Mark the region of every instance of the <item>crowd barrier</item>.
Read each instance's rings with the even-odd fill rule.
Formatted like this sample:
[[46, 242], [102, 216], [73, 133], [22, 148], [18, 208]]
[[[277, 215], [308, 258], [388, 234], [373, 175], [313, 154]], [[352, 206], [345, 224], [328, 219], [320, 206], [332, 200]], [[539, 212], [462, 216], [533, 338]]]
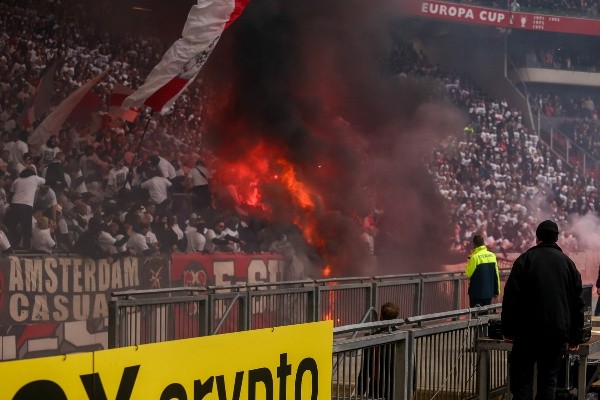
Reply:
[[[334, 328], [332, 399], [347, 399], [378, 398], [410, 400], [455, 399], [478, 399], [481, 388], [477, 380], [478, 356], [475, 347], [478, 338], [487, 336], [488, 321], [499, 317], [500, 303], [479, 309], [467, 309], [390, 321], [375, 322]], [[488, 398], [495, 398], [506, 390], [507, 365], [506, 352], [492, 351], [489, 358]]]
[[[483, 351], [478, 345], [479, 339], [488, 337], [489, 321], [500, 319], [501, 303], [483, 307], [463, 309], [426, 315], [414, 316], [396, 320], [364, 323], [334, 328], [332, 399], [359, 399], [363, 398], [405, 400], [462, 399], [504, 399], [507, 393], [508, 353], [503, 345], [489, 346]], [[583, 288], [582, 296], [586, 309], [586, 321], [591, 322], [592, 285], [586, 284]], [[586, 391], [586, 380], [580, 369], [576, 390], [578, 399], [584, 398]], [[581, 359], [585, 368], [585, 360], [589, 354], [583, 348], [588, 345], [583, 343], [581, 352], [587, 356]], [[589, 348], [599, 348], [594, 343]]]
[[[116, 299], [109, 304], [110, 322], [109, 347], [120, 347], [187, 338], [198, 336], [327, 320], [332, 320], [336, 327], [377, 320], [376, 312], [385, 302], [391, 302], [399, 306], [401, 316], [408, 317], [452, 311], [469, 307], [468, 280], [462, 272], [443, 272], [388, 276], [346, 278], [222, 286], [192, 287], [159, 290], [125, 291], [112, 293]], [[500, 274], [502, 288], [509, 272], [503, 269]]]
[[[383, 301], [391, 301], [400, 305], [403, 316], [456, 309], [465, 304], [467, 282], [461, 272], [321, 280], [298, 283], [282, 283], [285, 276], [283, 257], [275, 254], [244, 255], [240, 254], [176, 254], [172, 256], [126, 257], [112, 262], [57, 254], [48, 256], [33, 256], [17, 255], [0, 258], [0, 360], [10, 360], [106, 349], [111, 339], [116, 341], [118, 329], [134, 329], [128, 335], [142, 337], [146, 341], [220, 333], [330, 319], [338, 326], [374, 319], [373, 311]], [[133, 302], [137, 308], [124, 318], [130, 325], [110, 326], [109, 317], [112, 300]], [[144, 291], [151, 293], [139, 298]], [[138, 339], [127, 339], [127, 344]]]

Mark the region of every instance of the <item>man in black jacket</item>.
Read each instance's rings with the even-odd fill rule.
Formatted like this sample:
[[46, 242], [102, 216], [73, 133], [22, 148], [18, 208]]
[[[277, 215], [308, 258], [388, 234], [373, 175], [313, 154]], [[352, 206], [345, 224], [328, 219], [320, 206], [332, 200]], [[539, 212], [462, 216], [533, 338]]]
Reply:
[[537, 392], [536, 399], [555, 399], [557, 380], [561, 362], [567, 350], [576, 351], [582, 340], [584, 302], [581, 297], [582, 287], [581, 276], [572, 260], [562, 252], [561, 248], [556, 244], [559, 232], [558, 227], [553, 221], [545, 220], [536, 229], [537, 244], [518, 257], [514, 264], [505, 287], [502, 312], [502, 327], [505, 338], [513, 342], [513, 348], [509, 358], [510, 389], [514, 400], [533, 399], [533, 376], [534, 364], [537, 363]]

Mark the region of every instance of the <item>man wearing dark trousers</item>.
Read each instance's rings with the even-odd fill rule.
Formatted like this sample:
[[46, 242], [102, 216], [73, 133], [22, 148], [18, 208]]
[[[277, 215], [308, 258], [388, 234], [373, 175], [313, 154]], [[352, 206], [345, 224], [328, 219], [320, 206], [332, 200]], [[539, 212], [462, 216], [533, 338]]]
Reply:
[[557, 380], [562, 360], [568, 350], [575, 351], [582, 341], [584, 317], [584, 304], [581, 297], [582, 287], [581, 276], [572, 260], [562, 252], [561, 248], [556, 244], [559, 232], [557, 224], [547, 219], [538, 225], [536, 232], [537, 244], [518, 257], [513, 266], [505, 287], [502, 311], [502, 327], [505, 338], [513, 343], [513, 348], [509, 358], [510, 389], [514, 400], [533, 399], [533, 383], [534, 364], [537, 364], [537, 400], [555, 400]]
[[473, 240], [473, 250], [469, 257], [469, 260], [466, 266], [465, 271], [466, 276], [470, 279], [469, 289], [470, 307], [485, 306], [491, 304], [492, 297], [498, 296], [500, 292], [500, 283], [499, 274], [496, 256], [488, 250], [481, 235], [474, 235]]

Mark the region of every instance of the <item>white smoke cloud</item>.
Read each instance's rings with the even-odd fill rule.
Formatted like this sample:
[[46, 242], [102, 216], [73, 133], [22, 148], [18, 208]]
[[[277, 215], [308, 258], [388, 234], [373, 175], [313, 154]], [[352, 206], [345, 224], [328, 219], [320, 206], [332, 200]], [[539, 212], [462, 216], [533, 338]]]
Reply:
[[589, 213], [583, 216], [574, 216], [571, 222], [570, 230], [575, 234], [578, 239], [580, 250], [585, 250], [600, 251], [600, 217]]

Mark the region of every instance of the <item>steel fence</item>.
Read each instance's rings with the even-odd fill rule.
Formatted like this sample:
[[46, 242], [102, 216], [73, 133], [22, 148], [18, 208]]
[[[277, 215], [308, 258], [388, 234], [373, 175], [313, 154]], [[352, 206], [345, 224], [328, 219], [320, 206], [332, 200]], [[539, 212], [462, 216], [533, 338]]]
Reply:
[[152, 343], [203, 336], [208, 334], [207, 327], [209, 297], [195, 288], [195, 290], [186, 289], [182, 290], [166, 289], [139, 291], [129, 293], [125, 292], [115, 300], [111, 301], [109, 307], [109, 327], [108, 344], [109, 348]]
[[248, 294], [251, 318], [248, 323], [249, 329], [256, 329], [297, 324], [317, 321], [314, 313], [315, 303], [315, 292], [314, 287], [301, 285], [291, 285], [282, 289], [272, 289], [267, 286], [256, 285], [250, 288]]
[[325, 280], [317, 281], [316, 289], [317, 297], [317, 316], [318, 320], [334, 320], [334, 326], [339, 326], [355, 324], [361, 322], [370, 309], [373, 304], [374, 296], [375, 284], [368, 279], [363, 282], [362, 279], [357, 282], [352, 278], [345, 280]]
[[386, 334], [378, 334], [340, 341], [334, 344], [333, 354], [332, 399], [361, 399], [365, 398], [376, 399], [384, 398], [389, 399], [403, 398], [408, 377], [407, 373], [408, 355], [406, 351], [408, 338], [408, 333], [404, 331], [397, 331]]
[[[465, 280], [451, 273], [447, 280], [440, 276], [384, 277], [337, 280], [286, 282], [268, 285], [251, 285], [230, 287], [188, 288], [154, 291], [114, 293], [118, 299], [111, 301], [109, 347], [117, 347], [219, 333], [308, 322], [329, 318], [335, 322], [333, 350], [332, 399], [449, 400], [503, 397], [506, 391], [507, 369], [507, 353], [492, 349], [483, 362], [476, 348], [478, 338], [487, 336], [488, 320], [499, 318], [500, 303], [474, 309], [465, 308], [422, 315], [412, 315], [399, 320], [373, 322], [374, 312], [380, 304], [390, 301], [401, 304], [412, 313], [424, 309], [422, 299], [431, 295], [441, 295], [445, 303], [456, 304], [465, 301]], [[586, 304], [591, 303], [591, 286], [585, 285]], [[484, 377], [476, 373], [485, 361], [488, 374]], [[502, 283], [508, 274], [503, 273]], [[411, 298], [418, 304], [409, 303]]]
[[[479, 360], [475, 345], [478, 338], [486, 336], [489, 319], [498, 317], [499, 304], [482, 308], [491, 314], [479, 315], [474, 308], [399, 320], [360, 324], [334, 329], [332, 399], [393, 399], [414, 400], [449, 399], [476, 399], [480, 388], [477, 373]], [[507, 365], [505, 353], [490, 357], [489, 393], [493, 396], [506, 390]], [[398, 330], [386, 330], [381, 327], [393, 327]], [[369, 334], [382, 330], [386, 333]]]
[[423, 400], [434, 398], [455, 399], [463, 399], [476, 398], [478, 385], [476, 381], [477, 361], [477, 354], [474, 350], [476, 339], [486, 333], [486, 319], [479, 318], [462, 321], [448, 322], [442, 325], [413, 330], [410, 336], [413, 342], [413, 353], [415, 362], [414, 391], [414, 399]]
[[[377, 311], [385, 302], [392, 302], [400, 307], [400, 316], [404, 318], [420, 315], [451, 311], [468, 307], [468, 279], [461, 273], [433, 273], [427, 274], [317, 280], [253, 284], [217, 287], [201, 287], [119, 292], [113, 293], [113, 299], [109, 305], [109, 347], [118, 347], [222, 333], [226, 333], [324, 320], [333, 320], [336, 327], [377, 320]], [[508, 272], [503, 270], [500, 275], [503, 283]]]

